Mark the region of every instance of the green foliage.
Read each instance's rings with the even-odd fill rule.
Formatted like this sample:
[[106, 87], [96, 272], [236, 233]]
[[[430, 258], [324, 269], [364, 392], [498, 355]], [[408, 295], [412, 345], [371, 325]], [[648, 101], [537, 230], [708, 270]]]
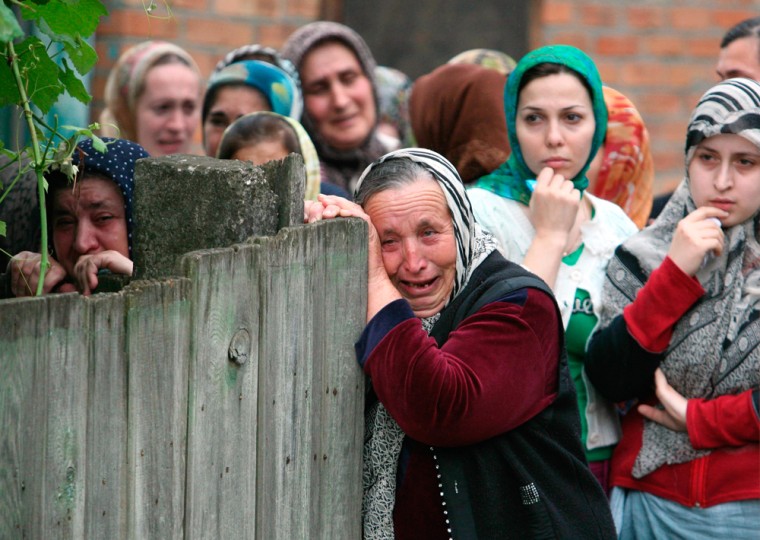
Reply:
[[[105, 151], [105, 143], [91, 132], [99, 127], [96, 123], [86, 128], [49, 125], [36, 112], [48, 113], [64, 92], [86, 105], [91, 99], [80, 78], [93, 68], [97, 60], [96, 52], [85, 40], [94, 33], [100, 18], [108, 13], [100, 0], [3, 0], [0, 4], [0, 107], [15, 106], [21, 110], [32, 140], [31, 146], [14, 153], [0, 145], [0, 151], [14, 162], [19, 160], [21, 155], [32, 156], [31, 166], [36, 174], [39, 186], [42, 241], [40, 250], [42, 254], [41, 270], [37, 293], [40, 294], [48, 261], [46, 250], [47, 234], [44, 196], [47, 186], [43, 174], [51, 168], [63, 170], [72, 180], [77, 172], [71, 161], [78, 139], [83, 136], [92, 138], [96, 149]], [[41, 33], [49, 39], [50, 46], [34, 35], [25, 36], [13, 8], [26, 21], [31, 21]], [[15, 181], [9, 186], [0, 186], [0, 203], [5, 197]], [[0, 235], [6, 235], [6, 224], [0, 220]], [[51, 56], [51, 50], [62, 51]], [[69, 133], [63, 134], [60, 129], [66, 129]]]

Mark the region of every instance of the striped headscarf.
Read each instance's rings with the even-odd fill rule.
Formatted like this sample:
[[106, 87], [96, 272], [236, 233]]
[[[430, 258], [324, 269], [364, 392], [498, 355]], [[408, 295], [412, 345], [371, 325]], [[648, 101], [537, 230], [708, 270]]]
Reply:
[[[399, 459], [405, 434], [380, 401], [375, 401], [365, 412], [365, 441], [363, 451], [363, 500], [362, 504], [363, 536], [364, 540], [375, 540], [393, 538], [393, 509], [395, 504], [396, 480]], [[445, 196], [452, 219], [457, 248], [456, 277], [448, 303], [465, 287], [472, 273], [496, 248], [495, 239], [475, 222], [470, 202], [458, 173], [451, 163], [442, 156], [432, 151], [419, 148], [397, 150], [385, 155], [367, 167], [357, 183], [356, 194], [370, 171], [392, 160], [407, 159], [423, 166], [439, 184]], [[423, 328], [429, 333], [440, 316], [441, 312], [421, 320]]]
[[477, 182], [477, 186], [507, 198], [519, 201], [528, 205], [531, 193], [526, 184], [526, 180], [535, 179], [539, 171], [531, 171], [526, 164], [516, 133], [516, 122], [520, 83], [526, 72], [537, 65], [547, 63], [562, 65], [572, 70], [585, 80], [591, 90], [591, 101], [596, 124], [589, 155], [585, 165], [572, 180], [576, 189], [583, 192], [589, 184], [585, 174], [591, 162], [604, 141], [607, 127], [607, 110], [604, 99], [600, 75], [592, 59], [581, 50], [567, 45], [553, 45], [539, 48], [525, 55], [510, 74], [504, 92], [504, 105], [509, 141], [512, 152], [508, 160], [497, 169]]
[[398, 159], [408, 159], [423, 166], [439, 184], [444, 194], [451, 214], [457, 248], [456, 275], [454, 286], [449, 301], [453, 299], [464, 287], [475, 269], [496, 247], [495, 239], [475, 221], [471, 204], [460, 176], [454, 167], [446, 158], [435, 152], [421, 148], [399, 149], [387, 154], [368, 166], [362, 174], [357, 183], [355, 195], [359, 193], [363, 181], [370, 171], [391, 160]]
[[[696, 274], [706, 293], [676, 325], [668, 348], [660, 365], [670, 385], [686, 398], [714, 398], [721, 395], [735, 394], [760, 385], [760, 244], [756, 235], [760, 228], [760, 211], [743, 223], [724, 229], [725, 243], [721, 255], [711, 257]], [[713, 136], [732, 134], [745, 138], [760, 150], [760, 82], [747, 79], [730, 79], [716, 85], [704, 94], [692, 114], [688, 129], [685, 148], [687, 175], [655, 222], [623, 243], [616, 251], [608, 266], [599, 328], [607, 327], [635, 298], [638, 291], [666, 257], [679, 222], [697, 208], [690, 192], [688, 167], [699, 143]], [[687, 433], [673, 431], [655, 422], [644, 420], [643, 441], [632, 472], [634, 477], [641, 478], [665, 464], [684, 463], [707, 454], [709, 450], [694, 450]]]

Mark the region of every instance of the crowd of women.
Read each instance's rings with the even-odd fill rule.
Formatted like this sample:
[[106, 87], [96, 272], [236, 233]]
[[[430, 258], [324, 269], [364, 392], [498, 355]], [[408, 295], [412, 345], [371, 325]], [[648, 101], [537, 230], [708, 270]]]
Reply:
[[[314, 22], [295, 31], [279, 51], [253, 44], [234, 50], [219, 62], [202, 92], [198, 67], [186, 52], [171, 43], [145, 42], [123, 53], [108, 80], [102, 124], [109, 144], [104, 154], [83, 142], [75, 158], [83, 173], [73, 193], [62, 178], [50, 178], [51, 265], [43, 291], [94, 291], [101, 270], [131, 274], [132, 184], [137, 158], [190, 152], [198, 126], [207, 156], [262, 163], [298, 152], [305, 162], [305, 222], [353, 216], [366, 220], [369, 236], [367, 325], [356, 346], [358, 361], [371, 382], [366, 405], [363, 518], [365, 538], [716, 538], [756, 538], [760, 530], [760, 142], [760, 83], [746, 78], [727, 79], [706, 91], [692, 113], [685, 139], [685, 176], [659, 216], [649, 225], [654, 174], [649, 135], [632, 101], [603, 83], [592, 59], [577, 47], [545, 45], [516, 61], [494, 50], [468, 50], [413, 82], [399, 71], [377, 65], [366, 43], [356, 32], [338, 23]], [[26, 250], [11, 260], [5, 282], [12, 295], [31, 295], [39, 276], [40, 255]], [[745, 26], [757, 34], [760, 20]]]

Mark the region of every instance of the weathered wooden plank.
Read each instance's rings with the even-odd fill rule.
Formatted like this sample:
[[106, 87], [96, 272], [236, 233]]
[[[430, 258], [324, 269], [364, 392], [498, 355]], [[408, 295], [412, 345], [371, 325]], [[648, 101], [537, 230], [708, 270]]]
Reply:
[[184, 533], [184, 505], [188, 361], [189, 355], [189, 302], [190, 282], [184, 278], [158, 282], [136, 281], [125, 290], [127, 310], [128, 394], [128, 433], [127, 450], [128, 476], [128, 512], [127, 537], [132, 538], [182, 538]]
[[256, 538], [360, 538], [362, 413], [363, 395], [362, 375], [353, 358], [353, 343], [361, 330], [366, 307], [351, 295], [363, 285], [366, 292], [366, 233], [362, 223], [341, 220], [312, 226], [286, 229], [272, 239], [255, 239], [262, 246], [260, 261], [262, 269], [262, 338], [259, 349], [259, 453]]
[[259, 321], [258, 272], [253, 253], [259, 248], [247, 245], [234, 248], [197, 252], [185, 256], [182, 262], [185, 274], [193, 281], [192, 346], [191, 351], [189, 397], [186, 539], [222, 539], [253, 538], [256, 517], [257, 407]]
[[314, 358], [322, 358], [319, 369], [315, 367], [315, 386], [321, 399], [314, 412], [319, 416], [313, 424], [319, 428], [313, 437], [319, 441], [318, 478], [314, 479], [310, 528], [320, 533], [312, 538], [331, 539], [361, 539], [362, 462], [361, 458], [364, 433], [364, 378], [356, 360], [353, 346], [365, 325], [367, 288], [367, 235], [365, 222], [358, 219], [338, 226], [317, 226], [319, 251], [313, 251], [315, 262], [312, 281], [314, 289], [325, 291], [313, 304], [312, 319], [315, 324], [313, 335]]
[[81, 538], [84, 533], [86, 414], [88, 341], [88, 307], [82, 297], [76, 294], [6, 301], [0, 311], [0, 327], [3, 331], [0, 341], [0, 416], [3, 428], [0, 434], [0, 538]]
[[128, 382], [125, 328], [125, 297], [123, 293], [93, 295], [89, 301], [90, 309], [90, 359], [88, 368], [87, 455], [85, 524], [86, 538], [105, 538], [114, 539], [127, 537], [127, 495], [128, 475], [126, 442], [127, 438], [128, 405], [127, 394]]

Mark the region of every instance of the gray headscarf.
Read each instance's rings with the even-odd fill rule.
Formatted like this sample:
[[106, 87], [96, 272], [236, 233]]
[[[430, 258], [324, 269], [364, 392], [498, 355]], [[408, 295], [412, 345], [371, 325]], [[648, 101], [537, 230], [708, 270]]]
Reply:
[[[364, 540], [388, 539], [393, 537], [393, 508], [395, 503], [396, 479], [399, 458], [405, 434], [381, 403], [377, 402], [365, 412], [365, 441], [363, 451], [363, 487], [364, 493], [362, 509], [364, 534]], [[427, 149], [414, 148], [399, 150], [389, 153], [367, 167], [357, 184], [357, 193], [367, 173], [393, 159], [408, 159], [422, 165], [440, 185], [451, 213], [457, 249], [455, 282], [446, 306], [463, 290], [475, 269], [497, 248], [494, 238], [476, 223], [462, 180], [453, 165], [441, 155]], [[423, 328], [429, 333], [440, 316], [441, 312], [421, 320]]]
[[[314, 47], [329, 41], [337, 41], [345, 45], [355, 54], [364, 73], [371, 83], [375, 107], [379, 117], [379, 107], [377, 87], [374, 75], [376, 62], [365, 41], [355, 31], [344, 25], [335, 22], [317, 21], [301, 27], [290, 36], [282, 48], [282, 56], [292, 62], [300, 72], [304, 58]], [[301, 121], [314, 142], [327, 179], [349, 191], [353, 190], [353, 184], [356, 178], [366, 166], [384, 154], [387, 150], [378, 138], [375, 125], [365, 141], [358, 147], [348, 150], [342, 150], [332, 147], [315, 129], [314, 124], [305, 108]]]
[[[686, 398], [712, 398], [722, 395], [739, 393], [760, 385], [760, 246], [756, 236], [760, 222], [757, 212], [753, 217], [724, 231], [726, 243], [722, 255], [710, 259], [696, 275], [706, 293], [677, 323], [660, 367], [671, 385]], [[699, 142], [715, 135], [736, 133], [760, 149], [760, 83], [747, 79], [731, 79], [718, 84], [705, 93], [692, 114], [687, 133], [686, 150], [687, 175], [655, 223], [622, 244], [608, 265], [600, 327], [605, 327], [630, 304], [653, 270], [659, 266], [666, 256], [679, 221], [697, 208], [690, 194], [688, 167]], [[687, 462], [710, 452], [694, 450], [686, 433], [673, 431], [655, 422], [645, 420], [643, 441], [632, 472], [634, 478], [641, 478], [663, 465]]]

